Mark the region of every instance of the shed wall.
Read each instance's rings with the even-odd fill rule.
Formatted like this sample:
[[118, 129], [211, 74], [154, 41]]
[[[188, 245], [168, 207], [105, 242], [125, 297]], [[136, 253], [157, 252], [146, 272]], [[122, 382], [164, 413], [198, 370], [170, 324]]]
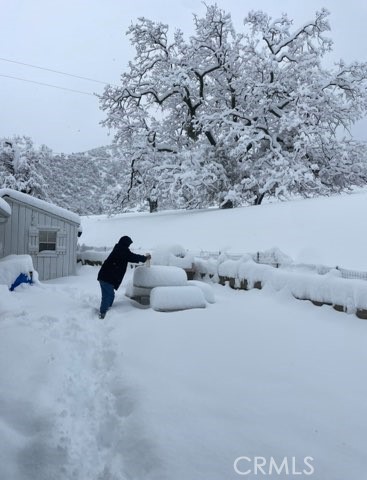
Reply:
[[[0, 218], [0, 258], [4, 257], [5, 256], [4, 252], [5, 244], [5, 218]], [[9, 221], [9, 219], [6, 219], [6, 221]]]
[[[12, 209], [12, 214], [5, 223], [0, 223], [0, 258], [12, 254], [27, 254], [31, 255], [35, 269], [38, 271], [40, 280], [45, 280], [75, 274], [76, 268], [76, 257], [78, 225], [71, 222], [28, 205], [21, 203], [6, 196], [6, 200], [10, 205]], [[30, 228], [53, 228], [57, 229], [59, 245], [63, 244], [63, 248], [58, 251], [36, 253], [30, 249]]]

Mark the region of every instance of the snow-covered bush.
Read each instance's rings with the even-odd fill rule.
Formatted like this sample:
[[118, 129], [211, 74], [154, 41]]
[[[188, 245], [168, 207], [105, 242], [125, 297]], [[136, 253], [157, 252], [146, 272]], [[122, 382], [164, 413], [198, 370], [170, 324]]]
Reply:
[[219, 276], [236, 278], [238, 275], [238, 270], [241, 263], [246, 262], [253, 259], [250, 254], [243, 255], [240, 259], [235, 260], [228, 258], [227, 254], [221, 254], [218, 259], [218, 263], [217, 270]]
[[218, 263], [216, 259], [214, 258], [205, 258], [195, 257], [195, 267], [196, 273], [197, 273], [208, 278], [212, 278], [214, 282], [218, 280]]

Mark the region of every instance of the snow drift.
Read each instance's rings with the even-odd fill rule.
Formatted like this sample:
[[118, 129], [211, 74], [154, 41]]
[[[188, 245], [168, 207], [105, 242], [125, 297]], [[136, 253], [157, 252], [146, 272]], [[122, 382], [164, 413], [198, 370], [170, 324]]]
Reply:
[[178, 267], [172, 266], [152, 266], [150, 267], [140, 266], [135, 269], [133, 279], [133, 284], [137, 287], [152, 288], [160, 286], [182, 286], [187, 284], [187, 276], [184, 270]]
[[0, 260], [0, 284], [6, 285], [10, 288], [13, 283], [21, 273], [29, 277], [31, 271], [32, 273], [32, 280], [37, 282], [38, 278], [37, 272], [34, 269], [34, 268], [31, 256], [27, 255], [9, 255]]
[[206, 302], [202, 290], [195, 286], [172, 286], [170, 287], [157, 287], [152, 289], [150, 298], [150, 302], [153, 309], [157, 311], [171, 311], [184, 310], [196, 308], [206, 308]]

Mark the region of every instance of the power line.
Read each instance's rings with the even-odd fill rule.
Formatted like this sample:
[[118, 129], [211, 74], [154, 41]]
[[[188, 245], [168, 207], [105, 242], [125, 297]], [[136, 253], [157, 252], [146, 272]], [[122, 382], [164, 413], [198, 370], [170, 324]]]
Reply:
[[4, 61], [7, 62], [21, 65], [33, 68], [51, 72], [72, 77], [89, 81], [105, 85], [111, 85], [117, 87], [119, 86], [113, 84], [109, 82], [105, 82], [87, 77], [81, 76], [60, 71], [44, 67], [37, 66], [32, 64], [16, 61], [0, 57], [0, 61]]
[[54, 85], [46, 83], [30, 80], [18, 77], [8, 75], [0, 74], [0, 77], [3, 77], [17, 80], [26, 82], [54, 88], [59, 89], [66, 91], [70, 91], [76, 93], [93, 96], [95, 96], [96, 95], [89, 92], [86, 92], [78, 90], [68, 88]]

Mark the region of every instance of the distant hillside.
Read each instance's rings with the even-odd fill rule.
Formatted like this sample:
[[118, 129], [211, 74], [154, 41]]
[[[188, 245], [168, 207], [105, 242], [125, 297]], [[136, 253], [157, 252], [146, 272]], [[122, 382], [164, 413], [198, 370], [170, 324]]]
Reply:
[[[88, 151], [68, 154], [55, 154], [45, 145], [35, 146], [31, 138], [24, 136], [15, 136], [10, 138], [0, 138], [0, 188], [11, 188], [54, 203], [83, 215], [113, 214], [117, 213], [174, 209], [199, 209], [216, 206], [243, 205], [247, 203], [233, 192], [233, 201], [219, 202], [217, 196], [210, 198], [206, 196], [202, 197], [201, 192], [207, 181], [221, 181], [218, 172], [212, 172], [210, 180], [200, 162], [194, 166], [186, 165], [187, 169], [183, 179], [180, 175], [180, 164], [175, 171], [165, 164], [161, 164], [159, 159], [137, 165], [136, 160], [139, 156], [139, 152], [131, 151], [130, 153], [115, 145], [103, 146]], [[303, 183], [299, 182], [300, 189], [295, 192], [285, 192], [283, 196], [269, 195], [264, 197], [264, 203], [288, 200], [310, 194], [302, 193]], [[311, 196], [319, 196], [323, 193], [317, 190]], [[340, 177], [340, 186], [343, 182], [345, 171]], [[323, 194], [330, 194], [332, 190], [324, 189]], [[348, 187], [339, 187], [339, 192], [345, 191]]]
[[107, 192], [117, 186], [124, 176], [123, 163], [117, 148], [113, 146], [104, 146], [89, 151], [69, 154], [57, 154], [47, 159], [47, 166], [44, 170], [44, 177], [51, 201], [58, 205], [72, 210], [80, 214], [101, 214], [109, 209]]
[[128, 158], [122, 154], [117, 146], [104, 146], [87, 151], [68, 154], [55, 154], [45, 145], [35, 145], [30, 137], [18, 135], [0, 138], [0, 188], [11, 188], [72, 210], [80, 214], [97, 214], [110, 211], [116, 204], [116, 192], [120, 193], [126, 190], [123, 185], [129, 177]]

